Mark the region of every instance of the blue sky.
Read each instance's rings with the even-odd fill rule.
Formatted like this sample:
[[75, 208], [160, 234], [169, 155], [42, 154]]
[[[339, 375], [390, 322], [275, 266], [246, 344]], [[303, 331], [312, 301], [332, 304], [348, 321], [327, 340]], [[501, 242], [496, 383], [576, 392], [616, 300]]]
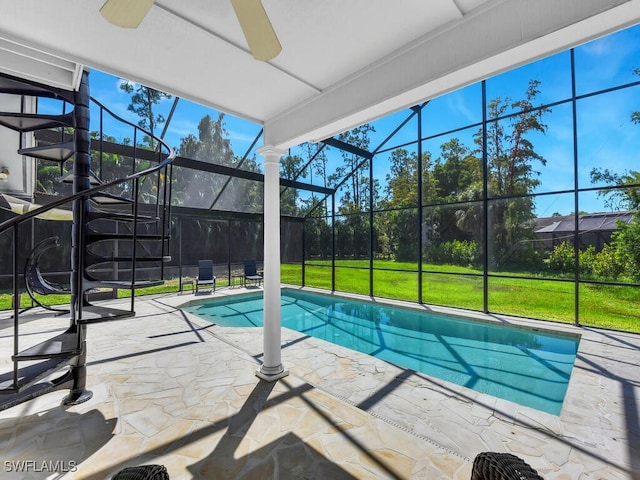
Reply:
[[[130, 100], [130, 95], [120, 89], [123, 79], [106, 74], [94, 69], [90, 74], [90, 85], [91, 95], [116, 114], [136, 124], [139, 120], [136, 115], [127, 110]], [[195, 103], [180, 99], [173, 116], [165, 140], [174, 147], [178, 147], [181, 139], [190, 134], [198, 135], [197, 127], [200, 120], [208, 114], [216, 120], [220, 112]], [[237, 155], [243, 155], [261, 129], [260, 125], [229, 115], [225, 115], [225, 123], [233, 148]], [[174, 99], [163, 100], [158, 106], [157, 112], [168, 118]]]
[[[629, 169], [637, 169], [640, 140], [640, 126], [630, 123], [631, 111], [640, 109], [640, 86], [578, 101], [578, 179], [580, 188], [592, 187], [589, 174], [592, 168], [605, 166], [619, 173]], [[575, 48], [576, 92], [580, 95], [640, 80], [632, 71], [640, 66], [640, 25]], [[487, 100], [497, 97], [522, 99], [530, 79], [541, 81], [537, 103], [551, 103], [571, 97], [570, 52], [562, 52], [487, 80]], [[536, 149], [547, 161], [546, 166], [537, 165], [541, 182], [538, 193], [573, 188], [572, 105], [566, 104], [554, 107], [543, 119], [548, 128], [546, 134], [531, 136]], [[481, 89], [478, 83], [431, 101], [423, 111], [423, 135], [428, 136], [480, 121], [482, 117]], [[139, 120], [127, 109], [130, 96], [118, 88], [122, 79], [93, 70], [90, 76], [91, 94], [115, 113], [135, 123]], [[176, 148], [181, 139], [191, 133], [197, 136], [197, 125], [201, 118], [208, 114], [217, 119], [218, 112], [185, 100], [180, 100], [165, 139]], [[233, 149], [238, 157], [243, 155], [260, 130], [261, 126], [226, 114], [225, 123]], [[538, 197], [536, 201], [538, 216], [546, 216], [556, 212], [567, 215], [574, 210], [573, 194]], [[376, 132], [371, 135], [370, 149], [374, 148], [410, 114], [407, 109], [374, 122]], [[413, 119], [384, 148], [416, 140], [417, 124]], [[606, 210], [595, 194], [580, 195], [580, 210], [593, 212]], [[383, 187], [388, 170], [385, 154], [374, 159], [374, 173]], [[473, 149], [472, 135], [477, 131], [476, 127], [454, 134]], [[339, 151], [329, 151], [329, 172], [342, 163]], [[428, 142], [433, 158], [439, 155], [439, 144], [451, 137]], [[158, 112], [168, 115], [173, 100], [165, 100], [158, 107]], [[294, 148], [291, 152], [305, 156], [303, 148]], [[128, 132], [111, 133], [118, 137], [131, 136]], [[320, 183], [319, 175], [314, 175], [312, 183]], [[308, 175], [304, 181], [312, 181]]]

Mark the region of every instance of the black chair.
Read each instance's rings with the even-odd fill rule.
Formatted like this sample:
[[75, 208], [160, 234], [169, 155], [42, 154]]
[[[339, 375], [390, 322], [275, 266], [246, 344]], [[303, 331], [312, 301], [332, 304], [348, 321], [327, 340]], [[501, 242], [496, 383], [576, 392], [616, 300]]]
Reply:
[[213, 290], [213, 293], [215, 293], [216, 282], [216, 278], [213, 274], [213, 260], [199, 260], [198, 263], [199, 272], [196, 281], [196, 293], [198, 292], [200, 286], [209, 287]]
[[251, 281], [255, 283], [259, 286], [261, 285], [263, 279], [262, 275], [258, 274], [257, 269], [256, 260], [254, 259], [244, 260], [244, 285], [246, 288], [247, 281]]
[[120, 471], [114, 476], [113, 475], [112, 480], [169, 480], [169, 476], [166, 468], [162, 465], [150, 464], [152, 465], [147, 465], [128, 467]]
[[514, 455], [506, 453], [488, 452], [481, 452], [475, 458], [473, 464], [471, 480], [544, 480], [536, 471], [520, 458]]

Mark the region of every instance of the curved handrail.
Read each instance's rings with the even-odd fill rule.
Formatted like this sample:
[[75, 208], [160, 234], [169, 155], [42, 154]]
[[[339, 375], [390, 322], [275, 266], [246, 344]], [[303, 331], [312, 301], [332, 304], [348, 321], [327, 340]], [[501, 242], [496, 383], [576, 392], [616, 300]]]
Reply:
[[166, 147], [168, 151], [172, 152], [173, 148], [166, 143], [163, 138], [158, 136], [143, 128], [133, 123], [128, 120], [124, 119], [112, 111], [107, 107], [93, 97], [90, 97], [91, 101], [97, 105], [101, 110], [105, 111], [115, 119], [132, 127], [137, 130], [139, 130], [151, 138], [159, 142], [158, 148], [157, 146], [155, 151], [158, 151], [160, 146]]
[[175, 150], [167, 143], [162, 139], [157, 137], [146, 130], [116, 115], [101, 104], [92, 97], [92, 100], [116, 119], [132, 126], [153, 138], [159, 142], [168, 150], [167, 157], [156, 165], [115, 180], [101, 184], [83, 191], [61, 198], [29, 212], [19, 215], [0, 224], [0, 233], [31, 218], [35, 217], [54, 208], [79, 198], [85, 197], [113, 186], [128, 182], [162, 169], [172, 163], [176, 155]]

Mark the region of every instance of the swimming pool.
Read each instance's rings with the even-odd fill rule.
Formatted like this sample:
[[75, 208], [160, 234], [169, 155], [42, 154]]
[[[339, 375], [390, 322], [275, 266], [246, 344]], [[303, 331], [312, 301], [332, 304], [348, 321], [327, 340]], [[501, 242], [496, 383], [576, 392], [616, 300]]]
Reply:
[[[282, 326], [388, 361], [402, 367], [420, 372], [488, 394], [556, 415], [560, 414], [579, 344], [579, 336], [495, 324], [345, 298], [290, 289], [282, 289]], [[191, 302], [183, 309], [219, 325], [230, 327], [262, 327], [263, 303], [262, 292], [250, 293]]]

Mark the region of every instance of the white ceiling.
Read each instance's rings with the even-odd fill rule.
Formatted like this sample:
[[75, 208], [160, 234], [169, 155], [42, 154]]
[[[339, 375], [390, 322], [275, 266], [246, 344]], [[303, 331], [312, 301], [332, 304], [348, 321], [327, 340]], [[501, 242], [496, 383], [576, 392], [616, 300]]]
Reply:
[[262, 0], [283, 47], [283, 52], [269, 63], [255, 61], [249, 53], [229, 0], [157, 0], [137, 30], [120, 29], [106, 22], [98, 12], [105, 0], [0, 0], [0, 71], [67, 88], [75, 88], [83, 66], [99, 69], [265, 125], [265, 144], [283, 148], [305, 141], [314, 141], [516, 66], [640, 22], [640, 0]]

